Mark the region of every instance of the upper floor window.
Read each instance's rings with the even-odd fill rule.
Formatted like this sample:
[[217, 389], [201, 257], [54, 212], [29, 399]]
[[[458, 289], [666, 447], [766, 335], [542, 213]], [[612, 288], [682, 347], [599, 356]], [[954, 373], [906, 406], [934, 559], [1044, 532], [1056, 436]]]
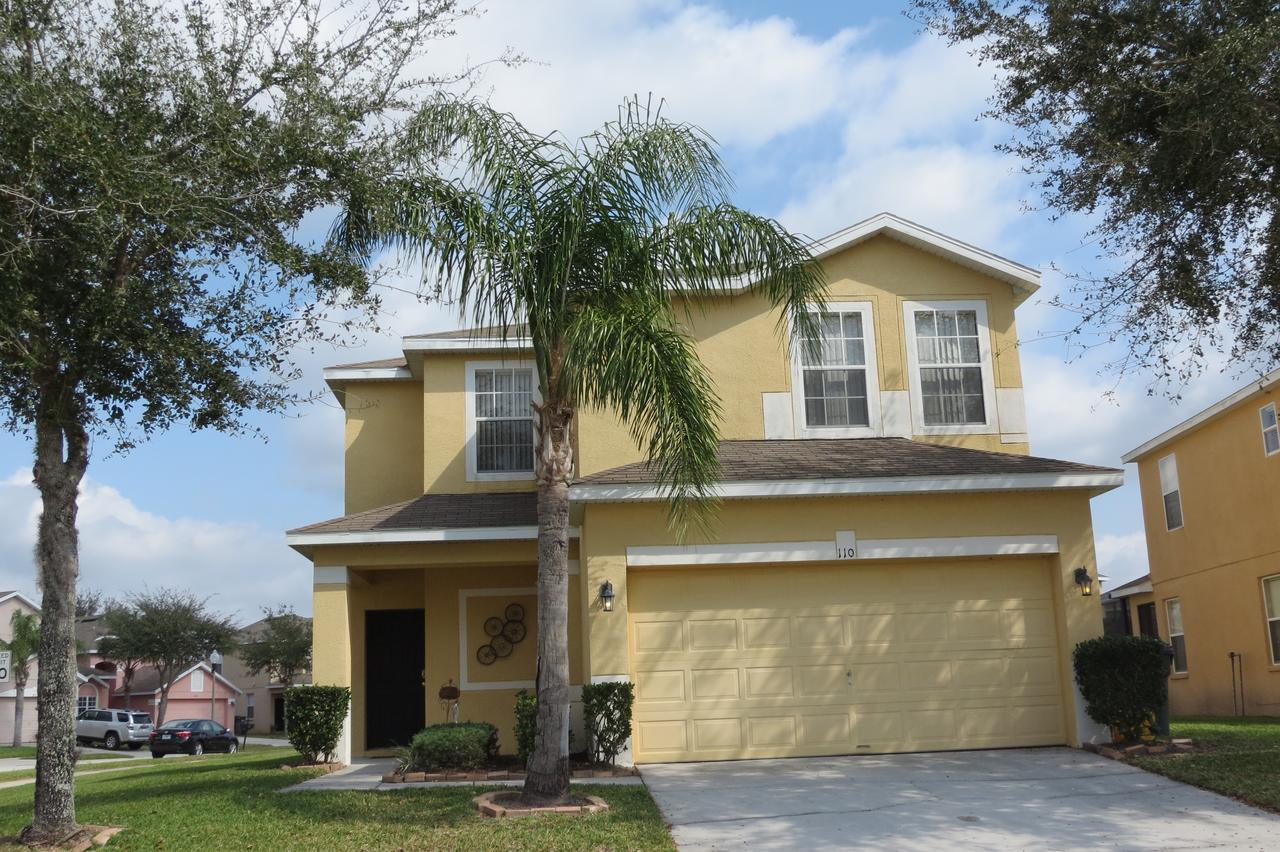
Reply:
[[1186, 648], [1180, 602], [1178, 598], [1166, 599], [1166, 611], [1169, 636], [1169, 641], [1174, 650], [1173, 669], [1174, 673], [1186, 673], [1188, 668]]
[[1180, 495], [1176, 457], [1172, 454], [1159, 459], [1158, 466], [1161, 490], [1167, 530], [1171, 531], [1179, 529], [1183, 526], [1183, 514]]
[[1277, 408], [1274, 402], [1260, 408], [1260, 414], [1265, 454], [1269, 456], [1280, 451], [1280, 423], [1277, 418]]
[[826, 311], [812, 315], [817, 325], [818, 337], [801, 337], [797, 342], [793, 360], [793, 380], [797, 427], [801, 434], [810, 437], [865, 437], [879, 433], [879, 395], [876, 371], [874, 332], [871, 307], [868, 303], [829, 303]]
[[1280, 575], [1262, 579], [1264, 595], [1271, 661], [1273, 665], [1280, 665]]
[[905, 317], [912, 398], [917, 428], [924, 433], [957, 433], [990, 431], [994, 418], [994, 379], [991, 366], [986, 308], [983, 302], [939, 301], [927, 303], [907, 303]]
[[534, 415], [531, 403], [536, 399], [533, 365], [523, 362], [474, 362], [468, 364], [467, 378], [468, 476], [472, 480], [532, 478], [534, 467]]

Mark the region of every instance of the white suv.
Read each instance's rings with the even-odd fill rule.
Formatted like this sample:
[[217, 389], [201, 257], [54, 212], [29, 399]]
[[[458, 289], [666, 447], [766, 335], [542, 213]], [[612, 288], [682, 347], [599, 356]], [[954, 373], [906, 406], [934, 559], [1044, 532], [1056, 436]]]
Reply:
[[89, 709], [81, 712], [77, 718], [75, 732], [77, 740], [83, 744], [101, 743], [105, 749], [114, 750], [124, 745], [135, 751], [148, 742], [153, 727], [151, 717], [146, 713], [113, 709]]

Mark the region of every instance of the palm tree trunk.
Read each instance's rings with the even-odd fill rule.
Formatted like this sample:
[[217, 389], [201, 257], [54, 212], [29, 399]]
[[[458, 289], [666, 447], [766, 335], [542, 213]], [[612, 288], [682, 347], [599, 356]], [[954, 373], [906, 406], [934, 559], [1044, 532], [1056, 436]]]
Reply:
[[77, 828], [73, 784], [74, 761], [75, 657], [74, 621], [78, 568], [77, 491], [88, 462], [88, 434], [68, 416], [66, 399], [54, 386], [43, 393], [36, 422], [36, 457], [34, 476], [43, 504], [38, 526], [37, 559], [42, 598], [37, 689], [38, 732], [35, 795], [33, 821], [21, 834], [24, 842], [59, 841]]
[[14, 731], [12, 744], [15, 748], [22, 744], [22, 731], [24, 719], [26, 679], [15, 679]]
[[573, 414], [566, 406], [551, 404], [539, 409], [541, 423], [538, 468], [538, 624], [537, 731], [522, 797], [526, 802], [541, 804], [566, 800], [569, 793], [569, 716], [568, 573], [569, 481], [572, 474], [572, 452], [569, 436], [569, 423]]

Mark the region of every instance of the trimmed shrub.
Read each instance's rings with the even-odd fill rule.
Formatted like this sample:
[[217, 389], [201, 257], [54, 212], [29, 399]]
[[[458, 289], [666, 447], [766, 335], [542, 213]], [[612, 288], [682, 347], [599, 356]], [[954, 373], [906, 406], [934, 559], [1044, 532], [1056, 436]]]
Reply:
[[326, 761], [332, 760], [348, 711], [351, 695], [348, 687], [332, 686], [305, 686], [287, 688], [284, 693], [286, 727], [290, 744], [299, 752], [307, 763], [317, 763], [322, 755]]
[[1096, 722], [1110, 727], [1113, 737], [1122, 741], [1141, 739], [1144, 726], [1152, 722], [1167, 700], [1170, 658], [1162, 641], [1148, 637], [1112, 635], [1099, 637], [1078, 644], [1072, 653], [1075, 676], [1085, 702], [1087, 714]]
[[412, 738], [405, 764], [406, 771], [432, 771], [456, 769], [476, 769], [493, 763], [498, 755], [498, 729], [491, 724], [483, 722], [464, 722], [432, 725], [422, 730]]
[[523, 689], [516, 693], [515, 712], [515, 726], [514, 730], [518, 756], [521, 762], [526, 765], [534, 750], [537, 730], [537, 712], [538, 706], [536, 697]]
[[634, 687], [632, 683], [607, 682], [594, 684], [584, 684], [582, 691], [584, 721], [592, 759], [597, 762], [614, 763], [631, 735], [631, 720], [634, 697]]

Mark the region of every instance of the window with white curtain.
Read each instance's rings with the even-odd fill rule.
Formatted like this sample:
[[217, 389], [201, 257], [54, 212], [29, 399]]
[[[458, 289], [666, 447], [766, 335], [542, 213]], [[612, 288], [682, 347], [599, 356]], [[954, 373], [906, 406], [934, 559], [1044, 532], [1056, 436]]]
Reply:
[[1186, 673], [1188, 669], [1186, 647], [1180, 601], [1177, 597], [1166, 600], [1167, 625], [1169, 634], [1169, 641], [1174, 650], [1173, 671], [1177, 673]]
[[917, 428], [920, 432], [936, 434], [991, 431], [995, 422], [994, 379], [992, 370], [985, 303], [980, 302], [946, 300], [928, 303], [907, 303], [904, 318], [911, 374], [910, 381]]
[[874, 390], [875, 382], [868, 369], [868, 346], [871, 341], [868, 312], [862, 308], [812, 314], [817, 325], [818, 337], [802, 337], [799, 344], [800, 356], [800, 389], [803, 395], [803, 427], [813, 429], [867, 427], [871, 425], [870, 395]]
[[468, 364], [467, 383], [468, 473], [471, 479], [527, 479], [533, 476], [535, 423], [532, 403], [537, 399], [534, 367], [526, 362], [472, 362]]

